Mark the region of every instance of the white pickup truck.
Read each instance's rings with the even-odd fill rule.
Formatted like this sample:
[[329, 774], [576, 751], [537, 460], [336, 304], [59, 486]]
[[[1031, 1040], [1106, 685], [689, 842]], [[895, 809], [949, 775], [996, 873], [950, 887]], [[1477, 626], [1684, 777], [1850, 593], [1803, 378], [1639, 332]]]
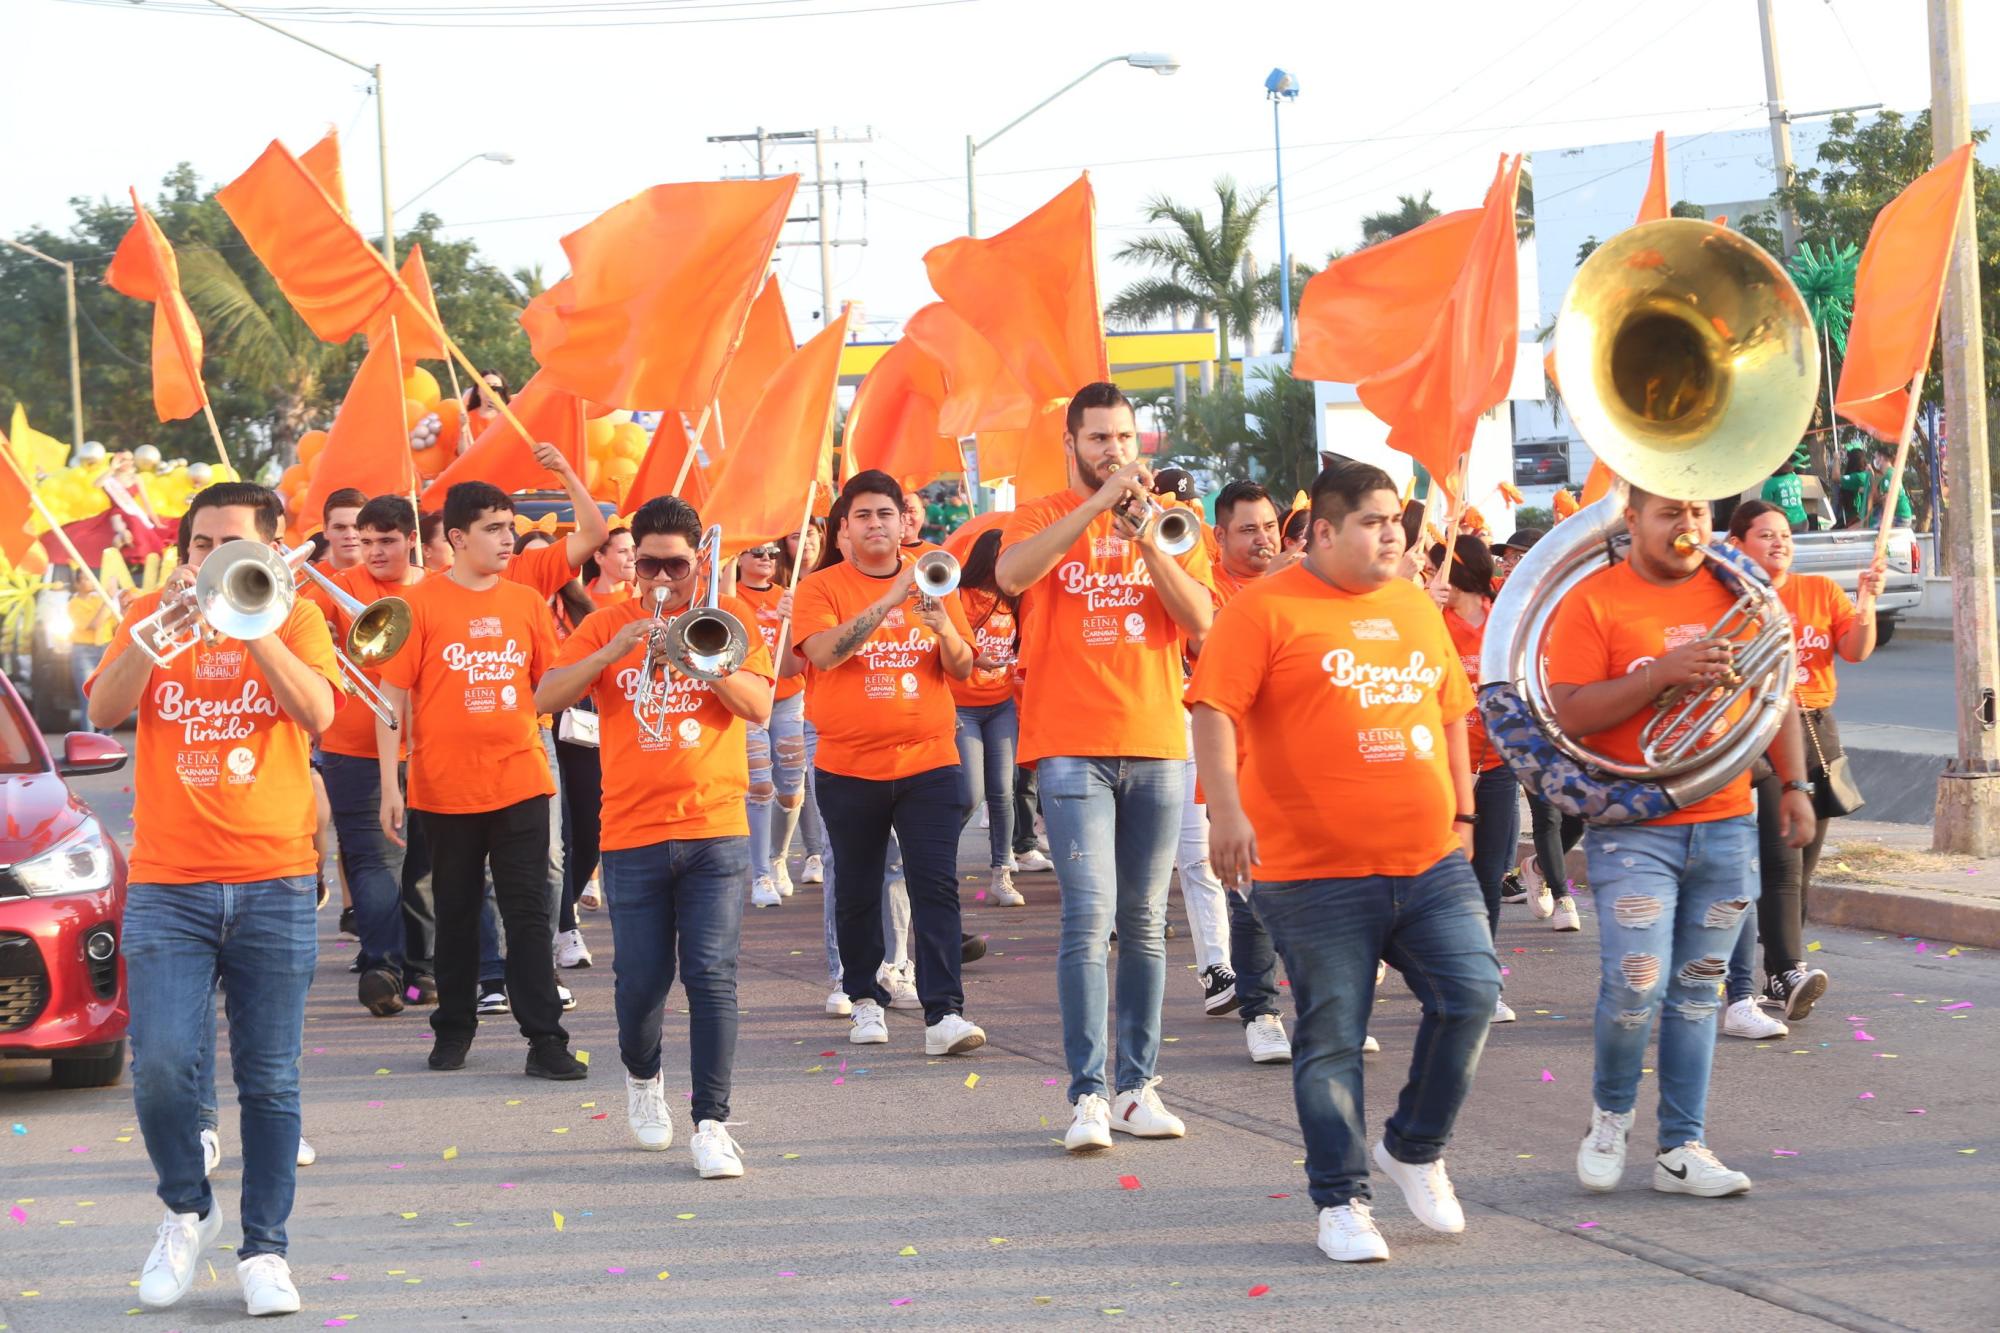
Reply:
[[[1874, 527], [1834, 530], [1835, 512], [1817, 476], [1802, 475], [1804, 505], [1821, 530], [1794, 533], [1793, 572], [1829, 576], [1851, 597], [1856, 595], [1859, 574], [1871, 558], [1876, 534]], [[1885, 587], [1876, 603], [1878, 646], [1891, 642], [1899, 617], [1921, 606], [1924, 585], [1920, 546], [1911, 527], [1892, 528], [1888, 545]], [[1762, 485], [1745, 490], [1740, 500], [1759, 499]]]

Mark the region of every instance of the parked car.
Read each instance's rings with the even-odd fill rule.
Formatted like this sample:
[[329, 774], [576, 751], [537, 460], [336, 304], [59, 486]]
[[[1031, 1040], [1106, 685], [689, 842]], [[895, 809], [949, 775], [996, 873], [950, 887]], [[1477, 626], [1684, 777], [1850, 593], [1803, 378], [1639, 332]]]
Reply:
[[0, 1059], [44, 1059], [52, 1061], [52, 1083], [63, 1088], [107, 1086], [119, 1081], [125, 1065], [128, 1010], [121, 932], [127, 885], [127, 861], [113, 836], [67, 782], [68, 776], [116, 771], [128, 761], [126, 751], [114, 737], [85, 732], [68, 733], [59, 756], [52, 756], [13, 685], [0, 676], [0, 934]]
[[[1818, 476], [1802, 475], [1803, 503], [1818, 529], [1793, 533], [1793, 572], [1829, 576], [1852, 598], [1857, 594], [1859, 572], [1871, 562], [1876, 528], [1833, 529], [1837, 516]], [[1921, 549], [1911, 528], [1892, 528], [1886, 554], [1887, 567], [1884, 590], [1876, 600], [1877, 645], [1886, 645], [1893, 638], [1900, 615], [1916, 610], [1922, 604], [1924, 589]], [[1739, 500], [1758, 499], [1762, 484], [1744, 490]]]

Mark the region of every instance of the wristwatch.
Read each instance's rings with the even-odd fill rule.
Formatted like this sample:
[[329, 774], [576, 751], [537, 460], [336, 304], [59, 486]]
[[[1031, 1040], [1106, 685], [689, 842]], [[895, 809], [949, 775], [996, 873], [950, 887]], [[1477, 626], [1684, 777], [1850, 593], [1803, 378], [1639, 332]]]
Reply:
[[1811, 797], [1816, 791], [1816, 785], [1810, 781], [1792, 780], [1784, 783], [1782, 790], [1787, 793], [1795, 791], [1802, 792]]
[[1476, 814], [1457, 813], [1454, 817], [1454, 823], [1459, 824], [1476, 825], [1478, 821]]

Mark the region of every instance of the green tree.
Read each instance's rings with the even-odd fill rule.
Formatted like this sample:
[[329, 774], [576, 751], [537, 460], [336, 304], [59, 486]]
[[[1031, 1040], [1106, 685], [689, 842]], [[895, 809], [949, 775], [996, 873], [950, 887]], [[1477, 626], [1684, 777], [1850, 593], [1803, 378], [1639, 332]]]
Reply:
[[1408, 232], [1440, 216], [1440, 211], [1431, 202], [1432, 192], [1426, 189], [1421, 196], [1399, 195], [1397, 209], [1365, 215], [1360, 222], [1363, 247], [1371, 246]]
[[1259, 283], [1243, 278], [1244, 257], [1271, 196], [1267, 189], [1241, 194], [1233, 179], [1225, 175], [1213, 182], [1219, 211], [1213, 226], [1201, 209], [1158, 195], [1149, 201], [1144, 212], [1147, 223], [1170, 225], [1165, 231], [1136, 238], [1122, 246], [1115, 257], [1152, 268], [1156, 272], [1125, 287], [1105, 309], [1109, 321], [1131, 326], [1195, 311], [1215, 320], [1220, 377], [1227, 380], [1230, 361], [1229, 333], [1233, 325], [1242, 336], [1244, 355], [1251, 355], [1255, 321], [1265, 310]]

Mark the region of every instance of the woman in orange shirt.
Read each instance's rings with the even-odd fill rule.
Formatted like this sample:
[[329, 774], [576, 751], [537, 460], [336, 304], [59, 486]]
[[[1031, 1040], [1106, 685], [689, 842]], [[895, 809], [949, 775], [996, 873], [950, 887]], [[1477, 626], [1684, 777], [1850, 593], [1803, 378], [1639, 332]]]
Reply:
[[[795, 827], [803, 837], [806, 854], [799, 882], [807, 885], [825, 882], [828, 847], [824, 824], [819, 812], [812, 770], [816, 736], [811, 720], [802, 716], [803, 756], [803, 798], [796, 814], [786, 821], [773, 840], [773, 857], [782, 860], [788, 856]], [[797, 532], [784, 536], [774, 579], [789, 588], [794, 586], [793, 569], [800, 567], [810, 570], [818, 566], [824, 545], [826, 519], [815, 517], [804, 529], [803, 549]], [[833, 949], [829, 930], [829, 953]]]
[[[784, 858], [801, 804], [806, 753], [803, 732], [803, 677], [791, 676], [777, 681], [771, 716], [766, 724], [751, 723], [746, 731], [749, 767], [748, 810], [752, 904], [759, 907], [774, 906], [794, 892]], [[755, 611], [755, 623], [769, 652], [776, 654], [780, 637], [793, 609], [790, 583], [777, 580], [781, 548], [775, 539], [744, 551], [737, 561], [736, 594]], [[773, 803], [779, 814], [774, 830]]]
[[971, 675], [949, 683], [957, 706], [957, 744], [964, 785], [962, 829], [983, 801], [988, 810], [991, 857], [989, 895], [999, 906], [1023, 906], [1025, 899], [1012, 882], [1014, 778], [1018, 725], [1011, 675], [1019, 644], [1015, 599], [1001, 593], [994, 576], [1001, 542], [1001, 530], [992, 527], [975, 538], [962, 568], [960, 592], [974, 635], [975, 658]]
[[[1802, 941], [1807, 892], [1829, 825], [1826, 764], [1843, 754], [1831, 710], [1836, 692], [1834, 656], [1855, 664], [1868, 659], [1877, 644], [1873, 603], [1885, 580], [1880, 562], [1858, 576], [1859, 604], [1851, 603], [1842, 589], [1826, 576], [1790, 573], [1794, 539], [1784, 511], [1762, 500], [1740, 504], [1731, 516], [1730, 543], [1747, 553], [1767, 574], [1792, 618], [1797, 652], [1796, 703], [1806, 742], [1807, 778], [1812, 783], [1817, 819], [1813, 837], [1802, 849], [1787, 847], [1777, 831], [1780, 781], [1767, 763], [1754, 770], [1758, 812], [1762, 892], [1757, 904], [1757, 931], [1743, 930], [1732, 956], [1726, 984], [1729, 1004], [1722, 1029], [1726, 1035], [1753, 1038], [1786, 1034], [1787, 1028], [1762, 1012], [1759, 999], [1783, 1010], [1785, 1023], [1805, 1019], [1829, 983], [1823, 969], [1805, 967]], [[1754, 991], [1754, 956], [1758, 935], [1763, 938], [1767, 982], [1761, 997]]]

